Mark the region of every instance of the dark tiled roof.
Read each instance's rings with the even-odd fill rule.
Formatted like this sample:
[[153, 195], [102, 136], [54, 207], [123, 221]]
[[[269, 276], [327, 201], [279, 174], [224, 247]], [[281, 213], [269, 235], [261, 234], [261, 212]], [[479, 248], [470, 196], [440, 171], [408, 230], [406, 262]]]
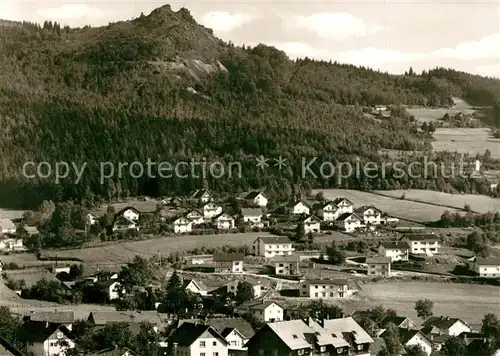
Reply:
[[436, 328], [442, 330], [446, 330], [448, 329], [457, 322], [461, 322], [465, 324], [462, 320], [457, 318], [441, 317], [431, 317], [425, 321], [422, 325], [422, 330], [424, 333], [428, 333], [434, 328]]
[[262, 210], [259, 208], [242, 208], [241, 211], [243, 216], [255, 216], [253, 217], [261, 216], [263, 215]]
[[249, 193], [245, 196], [245, 199], [250, 200], [248, 199], [253, 199], [258, 196], [258, 195], [262, 193], [261, 191], [253, 191]]
[[5, 356], [12, 356], [10, 355], [17, 356], [23, 356], [23, 354], [13, 346], [6, 340], [2, 337], [0, 335], [0, 352], [2, 352], [1, 348], [2, 348], [9, 352], [9, 354], [5, 353]]
[[281, 307], [279, 304], [273, 301], [269, 300], [251, 300], [253, 301], [249, 301], [245, 302], [237, 307], [237, 309], [244, 310], [244, 309], [251, 310], [262, 310], [273, 304], [275, 304]]
[[210, 318], [206, 320], [190, 319], [180, 320], [178, 326], [179, 326], [186, 322], [197, 323], [208, 325], [212, 327], [223, 336], [227, 336], [223, 334], [225, 332], [230, 333], [225, 329], [235, 329], [247, 338], [251, 338], [255, 333], [254, 329], [250, 323], [242, 318]]
[[266, 244], [282, 244], [291, 243], [290, 239], [288, 237], [284, 236], [261, 236], [263, 237], [258, 237]]
[[20, 334], [23, 341], [36, 342], [44, 342], [52, 334], [57, 331], [63, 332], [66, 336], [72, 339], [73, 337], [71, 333], [65, 326], [56, 324], [49, 324], [47, 327], [45, 323], [37, 322], [31, 322], [27, 321], [22, 325]]
[[192, 198], [196, 198], [194, 199], [200, 198], [206, 193], [210, 195], [210, 194], [207, 190], [203, 189], [201, 189], [196, 191], [192, 194]]
[[298, 255], [289, 255], [285, 256], [277, 256], [272, 259], [272, 261], [276, 263], [285, 262], [290, 262], [288, 263], [296, 262], [300, 262], [300, 256]]
[[218, 254], [214, 254], [213, 260], [216, 261], [226, 262], [237, 261], [244, 261], [245, 254], [241, 253], [226, 254], [220, 253], [216, 253]]
[[390, 264], [391, 262], [391, 258], [389, 257], [369, 257], [366, 259], [366, 263], [369, 264]]
[[197, 324], [186, 322], [176, 329], [172, 335], [168, 339], [169, 345], [176, 343], [180, 346], [189, 346], [193, 344], [200, 336], [206, 332], [210, 333], [224, 343], [227, 344], [225, 340], [215, 329], [208, 325]]
[[440, 240], [438, 236], [437, 235], [429, 234], [409, 234], [404, 236], [411, 241], [438, 241]]
[[343, 221], [345, 220], [352, 215], [354, 215], [357, 219], [362, 220], [357, 214], [353, 213], [345, 213], [341, 215], [337, 218], [337, 221]]
[[[420, 330], [414, 329], [399, 328], [399, 334], [401, 342], [405, 345], [408, 342], [416, 335], [422, 332], [418, 331]], [[423, 334], [421, 335], [425, 337]]]
[[480, 257], [476, 257], [476, 261], [475, 262], [480, 265], [481, 265], [500, 266], [500, 257], [494, 257], [488, 258]]
[[316, 284], [335, 285], [347, 285], [348, 283], [349, 282], [345, 279], [310, 279], [306, 281], [310, 283], [311, 284]]
[[112, 347], [114, 348], [103, 349], [105, 350], [96, 351], [86, 355], [87, 356], [122, 356], [127, 353], [130, 355], [136, 355], [133, 351], [127, 348], [118, 348]]
[[336, 205], [340, 204], [341, 202], [345, 200], [346, 201], [350, 204], [353, 205], [351, 201], [345, 198], [341, 197], [338, 197], [332, 202]]
[[42, 322], [57, 323], [64, 324], [68, 324], [72, 323], [76, 320], [74, 311], [34, 311], [29, 314], [29, 318], [31, 321]]

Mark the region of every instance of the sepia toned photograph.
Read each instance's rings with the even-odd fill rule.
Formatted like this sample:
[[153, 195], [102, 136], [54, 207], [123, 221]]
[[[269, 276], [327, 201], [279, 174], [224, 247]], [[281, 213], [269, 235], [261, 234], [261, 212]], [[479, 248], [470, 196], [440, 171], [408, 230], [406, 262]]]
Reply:
[[321, 0], [202, 0], [196, 1], [0, 0], [0, 356], [500, 356], [500, 0]]

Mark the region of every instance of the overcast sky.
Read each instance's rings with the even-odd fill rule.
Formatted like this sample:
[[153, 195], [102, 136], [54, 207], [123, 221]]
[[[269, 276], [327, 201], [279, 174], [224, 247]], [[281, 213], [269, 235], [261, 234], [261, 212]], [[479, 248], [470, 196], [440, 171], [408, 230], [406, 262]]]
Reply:
[[[442, 66], [490, 76], [500, 77], [500, 1], [404, 1], [272, 1], [198, 1], [169, 2], [174, 10], [184, 7], [188, 8], [197, 21], [213, 29], [217, 36], [236, 44], [255, 45], [262, 42], [284, 50], [291, 58], [304, 57], [332, 60], [367, 66], [395, 73], [405, 72], [411, 65], [416, 71]], [[27, 20], [41, 22], [47, 19], [74, 26], [106, 24], [110, 22], [134, 18], [142, 13], [147, 14], [166, 3], [138, 1], [125, 2], [116, 0], [102, 1], [45, 1], [0, 0], [0, 18], [15, 20]]]

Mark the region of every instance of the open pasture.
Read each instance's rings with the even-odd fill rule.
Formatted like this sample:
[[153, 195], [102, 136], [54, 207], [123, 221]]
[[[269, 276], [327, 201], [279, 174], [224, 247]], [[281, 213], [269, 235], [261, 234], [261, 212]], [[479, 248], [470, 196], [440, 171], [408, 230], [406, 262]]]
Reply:
[[434, 303], [433, 313], [437, 316], [445, 316], [462, 318], [473, 324], [479, 324], [486, 313], [494, 313], [500, 317], [500, 287], [484, 285], [464, 284], [429, 282], [395, 282], [393, 283], [365, 284], [362, 288], [367, 297], [376, 304], [381, 304], [385, 307], [395, 309], [399, 315], [403, 315], [408, 316], [416, 321], [418, 320], [414, 307], [416, 301], [422, 299], [431, 299]]
[[203, 247], [210, 248], [220, 247], [226, 245], [236, 246], [251, 245], [258, 236], [265, 236], [270, 234], [259, 232], [254, 232], [250, 233], [227, 234], [213, 235], [190, 235], [170, 237], [157, 238], [149, 240], [119, 243], [96, 247], [58, 251], [45, 251], [47, 255], [54, 256], [77, 258], [88, 264], [110, 265], [125, 264], [132, 260], [134, 256], [138, 255], [144, 257], [149, 257], [157, 255], [165, 256], [173, 252], [181, 252]]
[[473, 114], [476, 110], [463, 100], [457, 97], [453, 98], [454, 102], [454, 106], [450, 108], [443, 107], [437, 108], [415, 107], [406, 107], [406, 109], [409, 114], [414, 116], [417, 121], [422, 122], [430, 122], [439, 120], [443, 118], [446, 113], [451, 116], [453, 116], [461, 112], [465, 115]]
[[[412, 221], [420, 222], [433, 221], [439, 220], [446, 208], [429, 204], [398, 199], [391, 197], [386, 197], [367, 192], [343, 189], [325, 189], [327, 190], [314, 190], [313, 194], [322, 191], [326, 199], [332, 200], [338, 197], [344, 197], [348, 199], [354, 204], [355, 208], [365, 205], [372, 205], [391, 216]], [[447, 209], [453, 212], [459, 212], [459, 210]]]
[[432, 144], [434, 151], [445, 151], [456, 152], [466, 154], [473, 156], [477, 154], [484, 154], [487, 149], [491, 152], [491, 156], [495, 158], [500, 158], [500, 139], [493, 138], [491, 131], [486, 128], [480, 128], [476, 129], [468, 128], [437, 128], [433, 136], [435, 140]]
[[375, 191], [379, 194], [398, 199], [404, 194], [406, 199], [420, 202], [452, 207], [459, 209], [462, 209], [466, 204], [470, 206], [473, 211], [481, 213], [485, 213], [489, 211], [500, 211], [500, 199], [496, 199], [488, 196], [468, 194], [451, 194], [427, 190], [409, 189], [411, 190], [401, 190]]

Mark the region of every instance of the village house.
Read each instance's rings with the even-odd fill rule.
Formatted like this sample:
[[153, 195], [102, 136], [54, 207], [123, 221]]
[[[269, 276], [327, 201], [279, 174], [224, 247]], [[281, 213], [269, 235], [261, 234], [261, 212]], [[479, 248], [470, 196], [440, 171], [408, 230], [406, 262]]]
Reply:
[[174, 233], [189, 233], [192, 231], [193, 223], [191, 220], [186, 217], [179, 217], [179, 218], [175, 220], [173, 224], [174, 226]]
[[314, 233], [319, 233], [321, 230], [320, 226], [321, 220], [317, 217], [313, 215], [311, 215], [302, 219], [300, 223], [299, 223], [305, 234]]
[[135, 208], [130, 206], [122, 209], [117, 213], [116, 214], [117, 217], [123, 217], [128, 220], [134, 222], [138, 223], [141, 213]]
[[202, 224], [205, 222], [204, 215], [200, 211], [196, 210], [192, 210], [186, 214], [186, 218], [187, 218], [192, 221], [194, 226]]
[[310, 317], [303, 320], [293, 320], [273, 323], [269, 323], [262, 327], [248, 342], [248, 356], [270, 355], [274, 353], [278, 355], [345, 355], [370, 356], [369, 347], [374, 341], [352, 318], [348, 318], [325, 320], [314, 320]]
[[404, 316], [399, 316], [389, 315], [383, 318], [382, 323], [385, 324], [392, 323], [395, 325], [399, 328], [410, 329], [417, 329], [417, 325], [414, 321], [409, 318]]
[[115, 232], [121, 232], [130, 230], [134, 230], [138, 231], [139, 227], [136, 222], [138, 220], [131, 220], [123, 216], [116, 216], [115, 220], [114, 221], [112, 230]]
[[185, 257], [186, 262], [189, 264], [196, 265], [200, 265], [209, 264], [213, 262], [213, 255], [207, 255], [199, 255], [189, 256]]
[[[421, 331], [417, 329], [413, 329], [399, 328], [399, 336], [401, 344], [405, 348], [416, 345], [420, 346], [427, 356], [431, 354], [433, 349], [433, 345], [432, 341], [427, 338]], [[385, 335], [385, 330], [381, 335], [383, 339]]]
[[0, 218], [0, 234], [15, 234], [17, 229], [14, 223], [9, 219], [4, 218]]
[[275, 302], [267, 300], [251, 300], [244, 303], [237, 307], [236, 307], [235, 311], [241, 315], [249, 313], [255, 317], [257, 321], [266, 322], [271, 322], [282, 321], [284, 317], [284, 308]]
[[310, 279], [306, 280], [300, 281], [299, 290], [300, 296], [309, 298], [313, 299], [332, 298], [344, 298], [348, 297], [351, 293], [348, 286], [348, 281], [344, 279]]
[[253, 227], [261, 228], [265, 226], [264, 225], [262, 221], [262, 218], [263, 214], [261, 209], [259, 208], [241, 208], [241, 213], [243, 221], [244, 224]]
[[368, 268], [367, 275], [371, 277], [373, 276], [382, 277], [389, 277], [391, 274], [391, 257], [370, 257], [366, 259], [366, 263]]
[[194, 294], [198, 294], [202, 296], [207, 296], [208, 294], [208, 288], [200, 281], [196, 281], [193, 279], [183, 279], [183, 288], [184, 290]]
[[416, 235], [418, 234], [412, 235], [405, 235], [406, 240], [409, 242], [410, 248], [410, 254], [432, 256], [438, 253], [440, 247], [439, 242], [440, 240], [438, 236], [430, 234], [424, 235]]
[[339, 216], [346, 213], [353, 213], [354, 206], [352, 202], [349, 200], [345, 198], [341, 197], [337, 197], [333, 202], [338, 209], [338, 212]]
[[200, 355], [211, 356], [228, 356], [228, 343], [222, 335], [209, 325], [197, 324], [186, 322], [178, 327], [167, 340], [169, 350], [168, 354], [174, 356]]
[[318, 210], [318, 215], [326, 222], [332, 222], [336, 220], [339, 216], [340, 215], [340, 211], [338, 207], [332, 202], [325, 202], [322, 207]]
[[114, 279], [109, 279], [107, 280], [101, 280], [94, 283], [95, 287], [105, 295], [107, 301], [111, 301], [115, 300], [120, 299], [120, 290], [121, 288], [121, 292], [125, 292], [125, 289], [120, 287], [118, 280]]
[[7, 234], [9, 235], [6, 235], [0, 236], [0, 250], [5, 252], [10, 251], [14, 252], [17, 251], [22, 251], [26, 250], [26, 249], [23, 243], [23, 238], [13, 235]]
[[470, 326], [462, 320], [457, 318], [442, 317], [433, 316], [426, 320], [422, 325], [421, 331], [428, 337], [434, 336], [438, 335], [457, 336], [461, 335], [463, 333], [469, 333], [472, 331]]
[[110, 348], [109, 348], [93, 352], [89, 354], [86, 354], [86, 356], [134, 356], [138, 355], [131, 350], [127, 348], [121, 347], [112, 347]]
[[21, 237], [30, 237], [35, 236], [41, 234], [36, 226], [32, 226], [24, 225], [22, 226], [21, 226], [17, 229], [16, 234]]
[[21, 328], [21, 336], [26, 343], [26, 349], [28, 353], [32, 353], [33, 355], [56, 356], [63, 354], [67, 350], [71, 349], [75, 347], [74, 338], [70, 330], [63, 325], [59, 325], [47, 323], [29, 322], [25, 322]]
[[195, 200], [201, 203], [207, 203], [213, 200], [213, 198], [209, 191], [204, 189], [199, 189], [201, 190], [197, 190], [191, 194], [191, 199]]
[[378, 252], [380, 256], [390, 257], [392, 262], [399, 261], [409, 261], [409, 255], [410, 247], [406, 241], [388, 241], [386, 242], [381, 242], [378, 248]]
[[487, 258], [476, 256], [469, 260], [469, 269], [479, 277], [490, 278], [496, 278], [500, 277], [500, 258]]
[[226, 254], [220, 253], [218, 254], [214, 254], [215, 270], [216, 273], [244, 273], [244, 254], [240, 253]]
[[58, 326], [62, 325], [66, 327], [71, 332], [73, 324], [77, 319], [74, 310], [51, 310], [49, 311], [30, 311], [29, 315], [26, 316], [22, 319], [31, 323], [39, 323], [40, 325], [47, 326], [47, 324], [50, 326]]
[[341, 229], [346, 232], [353, 232], [362, 227], [362, 220], [357, 214], [353, 213], [345, 213], [341, 215], [340, 215], [335, 222], [337, 227]]
[[268, 202], [268, 200], [266, 196], [260, 191], [254, 191], [247, 194], [244, 199], [249, 203], [249, 204], [254, 205], [261, 207], [266, 207]]
[[92, 226], [99, 222], [99, 220], [94, 214], [90, 213], [88, 213], [85, 218], [85, 224], [91, 226]]
[[274, 265], [275, 269], [275, 275], [289, 275], [293, 276], [300, 275], [300, 256], [296, 255], [288, 255], [284, 256], [278, 256], [273, 258]]
[[98, 310], [91, 312], [87, 320], [94, 327], [100, 327], [112, 324], [123, 323], [131, 325], [139, 325], [145, 322], [151, 323], [153, 325], [153, 329], [157, 332], [162, 331], [168, 324], [167, 315], [158, 313], [157, 311], [102, 311]]
[[217, 216], [214, 220], [214, 226], [219, 230], [230, 230], [235, 228], [235, 219], [230, 215], [226, 213], [222, 213], [221, 215]]
[[[236, 295], [239, 283], [242, 281], [238, 279], [239, 280], [233, 280], [226, 284], [226, 291], [228, 294], [232, 294]], [[258, 282], [251, 282], [247, 281], [252, 287], [253, 292], [253, 296], [255, 299], [260, 297], [262, 293], [262, 285]]]
[[289, 238], [285, 236], [263, 236], [259, 237], [254, 241], [253, 246], [254, 255], [264, 257], [271, 258], [277, 256], [281, 256], [292, 255], [294, 251], [293, 245]]
[[382, 223], [382, 212], [376, 208], [372, 206], [363, 206], [356, 209], [355, 210], [356, 214], [362, 219], [364, 225], [370, 225], [374, 226], [379, 225]]
[[236, 317], [223, 317], [221, 318], [209, 318], [201, 320], [199, 319], [181, 319], [178, 323], [174, 323], [173, 328], [174, 330], [181, 326], [184, 322], [193, 323], [198, 323], [210, 326], [222, 335], [228, 343], [228, 356], [246, 356], [246, 349], [245, 345], [247, 342], [255, 333], [251, 324], [242, 318]]
[[296, 215], [310, 215], [311, 213], [311, 206], [303, 201], [295, 201], [291, 203], [290, 202], [289, 206], [291, 214]]
[[203, 205], [203, 214], [205, 221], [209, 221], [216, 216], [220, 215], [222, 212], [222, 207], [212, 202], [210, 202]]

